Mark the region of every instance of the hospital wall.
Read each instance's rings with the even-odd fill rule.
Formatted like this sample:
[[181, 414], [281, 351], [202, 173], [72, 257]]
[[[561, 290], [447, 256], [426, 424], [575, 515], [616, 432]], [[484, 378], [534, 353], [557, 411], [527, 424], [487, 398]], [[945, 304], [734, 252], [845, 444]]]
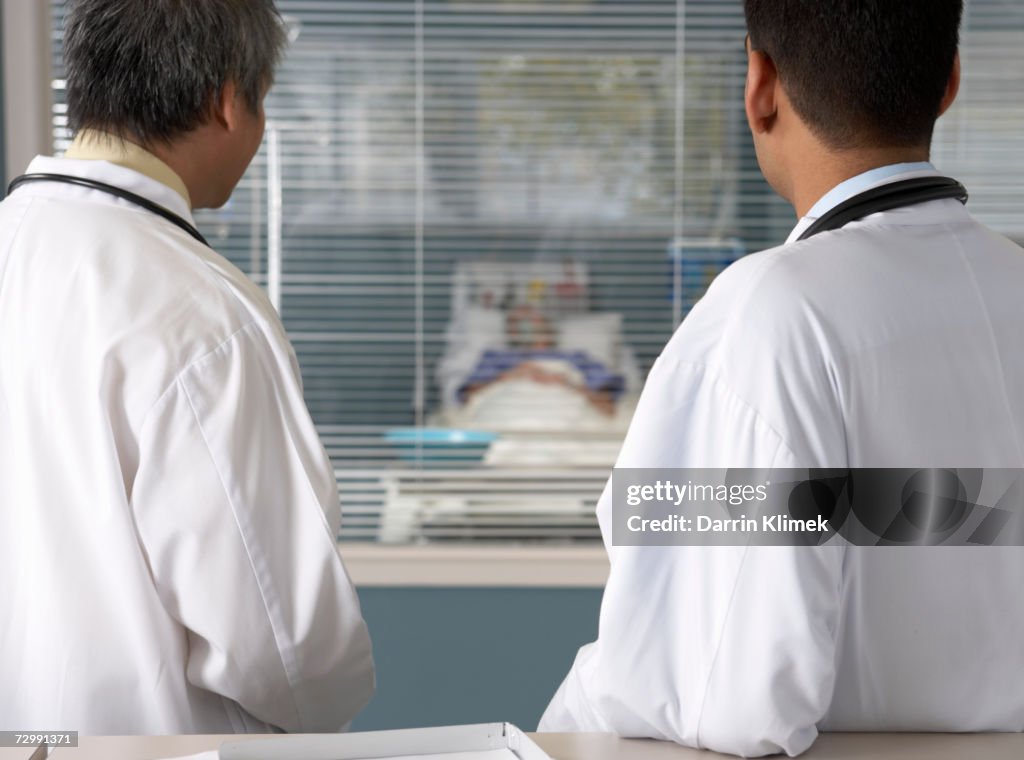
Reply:
[[50, 137], [52, 120], [51, 73], [49, 62], [49, 19], [46, 2], [18, 0], [0, 0], [0, 126], [0, 180], [5, 188], [10, 179], [21, 173], [35, 155], [51, 151]]
[[591, 588], [426, 588], [374, 587], [360, 589], [361, 604], [373, 639], [377, 671], [377, 695], [352, 726], [357, 730], [368, 730], [499, 721], [509, 721], [531, 731], [574, 660], [578, 647], [596, 638], [601, 589]]
[[[6, 133], [8, 131], [6, 113], [5, 85], [3, 73], [4, 68], [3, 63], [3, 57], [2, 52], [0, 52], [0, 182], [6, 182], [7, 178], [6, 162], [7, 164]], [[4, 50], [6, 46], [4, 43], [4, 26], [3, 19], [4, 15], [2, 7], [0, 5], [0, 51]]]

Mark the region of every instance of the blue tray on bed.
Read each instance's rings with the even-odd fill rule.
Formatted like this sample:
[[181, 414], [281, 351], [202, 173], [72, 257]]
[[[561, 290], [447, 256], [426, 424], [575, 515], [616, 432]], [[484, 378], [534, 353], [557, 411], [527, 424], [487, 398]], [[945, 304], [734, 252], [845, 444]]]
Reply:
[[396, 449], [400, 458], [405, 461], [444, 464], [472, 463], [481, 462], [491, 444], [500, 437], [496, 434], [487, 432], [442, 428], [395, 428], [385, 432], [384, 439]]

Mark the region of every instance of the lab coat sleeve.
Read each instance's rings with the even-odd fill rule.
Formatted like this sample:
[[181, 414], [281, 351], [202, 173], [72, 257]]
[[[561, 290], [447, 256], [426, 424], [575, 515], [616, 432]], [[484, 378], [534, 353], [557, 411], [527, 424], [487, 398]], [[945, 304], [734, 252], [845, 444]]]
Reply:
[[[542, 731], [611, 731], [627, 737], [651, 737], [743, 756], [758, 756], [782, 752], [796, 756], [810, 746], [831, 699], [843, 549], [834, 547], [618, 547], [610, 545], [611, 490], [607, 488], [597, 508], [612, 565], [601, 609], [598, 641], [584, 647], [539, 724]], [[619, 467], [727, 467], [753, 463], [773, 467], [796, 467], [796, 459], [776, 430], [709, 368], [663, 356], [653, 369], [620, 456]]]
[[[335, 477], [305, 406], [287, 342], [253, 322], [184, 370], [150, 411], [139, 438], [139, 467], [130, 493], [138, 530], [156, 588], [169, 614], [181, 624], [188, 643], [187, 678], [191, 684], [224, 697], [229, 716], [232, 702], [260, 721], [289, 732], [340, 731], [366, 703], [374, 690], [374, 669], [369, 638], [354, 588], [337, 551], [336, 536], [340, 521]], [[252, 727], [243, 719], [239, 731]]]

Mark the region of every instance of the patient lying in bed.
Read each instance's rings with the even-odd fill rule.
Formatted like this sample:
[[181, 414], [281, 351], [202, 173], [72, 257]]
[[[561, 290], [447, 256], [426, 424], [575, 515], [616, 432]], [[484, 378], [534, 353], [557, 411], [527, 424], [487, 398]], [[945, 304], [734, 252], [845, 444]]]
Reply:
[[547, 388], [534, 389], [534, 402], [539, 401], [542, 390], [558, 387], [577, 393], [602, 414], [611, 417], [615, 411], [615, 403], [624, 391], [625, 381], [623, 375], [613, 371], [581, 350], [569, 352], [555, 349], [492, 349], [484, 352], [474, 369], [457, 390], [456, 397], [460, 403], [465, 404], [476, 394], [484, 392], [497, 383], [533, 383]]
[[586, 313], [548, 322], [533, 321], [531, 330], [511, 324], [510, 315], [499, 310], [473, 308], [449, 335], [448, 349], [436, 372], [443, 391], [444, 405], [438, 417], [438, 423], [498, 431], [613, 432], [626, 426], [641, 380], [632, 353], [622, 340], [621, 315], [614, 313]]

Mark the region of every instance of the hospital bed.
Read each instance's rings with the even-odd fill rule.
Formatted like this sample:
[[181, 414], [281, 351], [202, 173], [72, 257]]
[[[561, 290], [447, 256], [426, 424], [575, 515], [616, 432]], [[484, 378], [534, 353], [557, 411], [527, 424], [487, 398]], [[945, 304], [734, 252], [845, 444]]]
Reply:
[[566, 260], [557, 262], [470, 261], [457, 264], [452, 276], [451, 315], [435, 376], [441, 401], [427, 422], [433, 431], [484, 431], [494, 439], [474, 456], [471, 447], [456, 447], [446, 455], [428, 442], [406, 459], [421, 466], [392, 470], [381, 479], [384, 505], [378, 540], [389, 542], [456, 540], [596, 540], [600, 535], [593, 509], [614, 462], [637, 400], [642, 378], [634, 353], [625, 340], [622, 314], [591, 310], [589, 271], [583, 262]]
[[437, 425], [512, 433], [621, 437], [629, 421], [641, 383], [640, 371], [633, 351], [624, 338], [624, 316], [620, 313], [591, 310], [589, 271], [583, 262], [568, 260], [560, 262], [517, 263], [493, 261], [459, 263], [453, 276], [451, 318], [446, 334], [445, 351], [437, 366], [436, 378], [441, 391], [441, 406], [431, 421]]
[[[589, 267], [583, 261], [569, 260], [540, 262], [468, 261], [456, 263], [452, 275], [450, 318], [445, 333], [445, 344], [434, 374], [440, 401], [425, 421], [428, 428], [391, 431], [396, 464], [385, 470], [338, 473], [347, 518], [366, 503], [365, 521], [376, 528], [374, 539], [389, 543], [454, 540], [559, 541], [597, 540], [600, 535], [594, 510], [633, 415], [643, 380], [633, 347], [628, 343], [624, 314], [593, 307]], [[719, 244], [701, 243], [709, 253], [705, 258], [692, 257], [682, 272], [687, 309], [703, 292], [710, 280], [741, 251], [734, 240]], [[447, 446], [438, 446], [434, 433], [453, 438]]]

